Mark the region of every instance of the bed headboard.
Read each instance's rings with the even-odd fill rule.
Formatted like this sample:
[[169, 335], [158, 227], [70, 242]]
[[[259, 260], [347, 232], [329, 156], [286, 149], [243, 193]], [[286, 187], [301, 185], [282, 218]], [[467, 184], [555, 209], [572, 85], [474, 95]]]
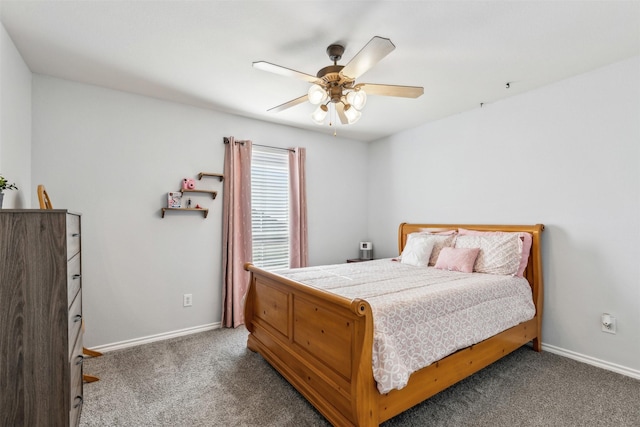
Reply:
[[471, 230], [486, 231], [519, 232], [526, 232], [532, 234], [532, 244], [531, 251], [525, 271], [524, 276], [529, 282], [532, 289], [534, 302], [539, 313], [542, 313], [543, 291], [543, 279], [541, 249], [541, 234], [544, 229], [544, 225], [540, 224], [530, 225], [482, 225], [460, 224], [419, 224], [401, 223], [399, 227], [398, 236], [398, 241], [399, 253], [401, 253], [406, 243], [407, 235], [414, 232], [425, 231], [438, 232], [436, 231], [456, 230], [459, 228], [463, 228]]

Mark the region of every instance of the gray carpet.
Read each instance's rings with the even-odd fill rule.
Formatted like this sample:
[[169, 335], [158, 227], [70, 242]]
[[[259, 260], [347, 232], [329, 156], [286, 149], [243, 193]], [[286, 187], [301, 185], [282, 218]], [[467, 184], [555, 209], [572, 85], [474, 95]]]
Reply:
[[[99, 376], [101, 381], [84, 385], [85, 400], [80, 426], [329, 426], [322, 416], [294, 389], [258, 355], [246, 349], [246, 329], [220, 329], [108, 353], [101, 357], [85, 361], [85, 373]], [[469, 378], [385, 423], [383, 427], [427, 426], [640, 426], [640, 381], [549, 353], [537, 353], [528, 347], [524, 347]]]

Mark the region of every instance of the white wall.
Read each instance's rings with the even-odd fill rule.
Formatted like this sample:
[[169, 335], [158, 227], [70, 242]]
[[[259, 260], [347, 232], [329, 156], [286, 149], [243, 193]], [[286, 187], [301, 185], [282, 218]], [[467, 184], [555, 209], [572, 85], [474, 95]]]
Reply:
[[[543, 223], [546, 227], [543, 237], [545, 294], [542, 342], [551, 348], [618, 365], [640, 374], [640, 248], [637, 243], [640, 235], [640, 59], [636, 57], [537, 90], [386, 138], [371, 145], [369, 167], [369, 231], [378, 255], [393, 256], [397, 254], [396, 230], [400, 222], [506, 223], [517, 224]], [[605, 311], [617, 317], [617, 335], [601, 333], [600, 316]]]
[[[305, 131], [49, 77], [33, 75], [33, 182], [45, 183], [54, 206], [81, 212], [83, 233], [83, 301], [86, 323], [85, 345], [90, 346], [105, 345], [219, 322], [221, 317], [221, 279], [222, 183], [212, 178], [196, 181], [197, 187], [214, 189], [220, 192], [216, 200], [203, 196], [193, 196], [192, 200], [210, 209], [207, 220], [199, 213], [169, 213], [161, 220], [160, 209], [166, 205], [166, 192], [178, 190], [182, 177], [195, 177], [200, 171], [222, 173], [224, 152], [223, 136], [231, 136], [277, 147], [303, 146], [307, 148], [307, 178], [310, 264], [336, 263], [357, 256], [358, 242], [366, 237], [367, 184], [366, 179], [367, 144]], [[186, 293], [193, 293], [193, 308], [182, 308], [182, 296]]]
[[31, 169], [31, 73], [2, 24], [0, 24], [0, 174], [6, 178], [11, 183], [15, 182], [19, 190], [8, 190], [4, 192], [3, 208], [29, 208], [32, 190], [30, 177]]
[[[202, 171], [222, 172], [223, 135], [275, 146], [305, 145], [308, 150], [308, 179], [311, 264], [326, 264], [357, 256], [357, 241], [373, 240], [377, 257], [397, 255], [396, 230], [401, 221], [438, 222], [545, 223], [543, 254], [546, 290], [543, 341], [547, 347], [636, 372], [640, 371], [640, 270], [636, 240], [640, 235], [640, 119], [640, 60], [635, 58], [387, 138], [369, 145], [214, 112], [36, 75], [31, 102], [31, 75], [3, 28], [0, 32], [1, 111], [0, 170], [18, 183], [20, 191], [5, 200], [5, 207], [37, 207], [35, 184], [46, 183], [55, 206], [83, 212], [84, 304], [87, 318], [86, 345], [95, 346], [219, 322], [220, 314], [220, 258], [221, 200], [197, 199], [212, 209], [206, 220], [195, 214], [158, 216], [167, 191], [177, 189], [180, 178]], [[618, 317], [618, 335], [600, 333], [599, 316], [604, 311]], [[181, 307], [182, 293], [194, 294], [194, 307], [186, 309]], [[197, 183], [222, 190], [216, 180]]]

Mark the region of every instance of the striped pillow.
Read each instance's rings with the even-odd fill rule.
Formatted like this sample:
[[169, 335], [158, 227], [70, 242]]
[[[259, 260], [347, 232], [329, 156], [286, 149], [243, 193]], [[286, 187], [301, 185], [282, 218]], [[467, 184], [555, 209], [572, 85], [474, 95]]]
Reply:
[[522, 239], [515, 233], [503, 234], [481, 235], [464, 235], [456, 237], [455, 248], [479, 248], [480, 250], [474, 265], [474, 271], [484, 273], [504, 275], [515, 275], [518, 271], [520, 264], [523, 247]]
[[[523, 242], [523, 248], [522, 250], [520, 264], [516, 273], [516, 276], [523, 277], [524, 271], [528, 264], [528, 260], [530, 253], [532, 245], [532, 234], [525, 232], [511, 232], [511, 234], [517, 234]], [[483, 231], [471, 230], [460, 228], [458, 230], [459, 235], [486, 235], [505, 234], [510, 232], [492, 231]]]

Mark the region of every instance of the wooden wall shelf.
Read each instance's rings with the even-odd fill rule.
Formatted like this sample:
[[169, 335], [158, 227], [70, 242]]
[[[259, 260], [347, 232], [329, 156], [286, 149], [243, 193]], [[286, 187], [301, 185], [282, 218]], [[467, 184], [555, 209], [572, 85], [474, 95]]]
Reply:
[[200, 172], [198, 175], [198, 180], [200, 180], [204, 177], [213, 177], [220, 178], [218, 179], [222, 182], [224, 178], [224, 176], [225, 175], [212, 173]]
[[208, 190], [190, 189], [181, 189], [180, 192], [184, 194], [185, 193], [202, 193], [211, 194], [213, 199], [215, 199], [217, 195], [217, 192], [212, 190]]
[[[205, 208], [171, 208], [167, 207], [161, 209], [162, 214], [161, 215], [164, 219], [166, 211], [177, 211], [202, 212], [204, 218], [207, 218], [209, 209]], [[182, 189], [178, 191], [184, 196], [184, 194], [187, 193], [193, 194], [194, 193], [206, 194], [211, 195], [212, 199], [216, 199], [217, 195], [217, 191], [212, 190], [196, 189]], [[213, 173], [201, 172], [197, 175], [199, 181], [204, 177], [209, 177], [218, 178], [222, 182], [225, 175]], [[189, 202], [188, 206], [191, 204]]]
[[187, 211], [194, 212], [192, 211], [202, 212], [204, 216], [204, 218], [207, 218], [209, 209], [201, 208], [162, 208], [162, 218], [164, 218], [166, 210], [167, 211]]

